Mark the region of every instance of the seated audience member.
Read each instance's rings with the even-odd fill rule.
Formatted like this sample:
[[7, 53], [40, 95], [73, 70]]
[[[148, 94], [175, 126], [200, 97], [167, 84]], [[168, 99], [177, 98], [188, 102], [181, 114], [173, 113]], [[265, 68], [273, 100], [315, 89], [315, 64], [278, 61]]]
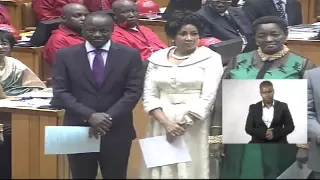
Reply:
[[116, 24], [112, 36], [112, 40], [119, 43], [133, 47], [139, 50], [143, 60], [147, 60], [151, 55], [153, 53], [163, 48], [167, 47], [154, 32], [150, 29], [144, 26], [138, 25], [139, 17], [139, 13], [138, 9], [136, 5], [133, 1], [129, 0], [118, 0], [113, 4], [112, 9], [115, 14], [115, 20]]
[[83, 0], [83, 4], [87, 7], [90, 12], [100, 11], [104, 10], [108, 10], [112, 9], [112, 3], [116, 1], [117, 0]]
[[238, 6], [239, 0], [232, 0], [231, 6], [236, 7]]
[[35, 14], [39, 21], [43, 21], [55, 19], [61, 17], [62, 8], [67, 4], [70, 3], [80, 3], [83, 1], [81, 0], [33, 0], [32, 3], [32, 8]]
[[89, 13], [86, 7], [81, 4], [75, 3], [70, 3], [63, 7], [62, 12], [62, 21], [58, 29], [53, 31], [52, 34], [49, 39], [45, 46], [44, 53], [44, 58], [46, 62], [50, 65], [53, 65], [54, 60], [56, 51], [61, 48], [82, 43], [84, 40], [82, 36], [81, 37], [82, 26], [84, 22], [86, 15]]
[[251, 22], [253, 22], [257, 19], [264, 16], [277, 16], [283, 18], [287, 23], [290, 26], [302, 24], [302, 13], [301, 4], [299, 0], [247, 0], [244, 4], [242, 8], [245, 13]]
[[243, 51], [248, 52], [257, 49], [252, 33], [252, 26], [250, 22], [246, 17], [243, 11], [239, 8], [231, 7], [231, 0], [207, 0], [206, 5], [195, 13], [203, 20], [205, 25], [204, 28], [204, 32], [203, 37], [215, 37], [223, 41], [229, 40], [237, 38], [242, 37], [244, 43], [244, 47]]
[[0, 30], [6, 31], [11, 33], [15, 38], [17, 40], [21, 40], [22, 37], [21, 36], [19, 33], [19, 31], [11, 25], [7, 24], [0, 24]]
[[11, 19], [7, 10], [4, 6], [0, 4], [0, 24], [6, 24], [11, 25]]
[[[40, 79], [39, 79], [35, 73], [20, 61], [14, 58], [6, 56], [10, 53], [12, 48], [15, 43], [15, 39], [12, 34], [6, 31], [0, 30], [0, 80], [0, 99], [5, 98], [8, 96], [15, 96], [34, 91], [39, 91], [47, 87]], [[4, 144], [0, 148], [0, 179], [11, 179], [11, 123], [10, 114], [4, 113], [0, 113], [0, 123], [4, 125]]]

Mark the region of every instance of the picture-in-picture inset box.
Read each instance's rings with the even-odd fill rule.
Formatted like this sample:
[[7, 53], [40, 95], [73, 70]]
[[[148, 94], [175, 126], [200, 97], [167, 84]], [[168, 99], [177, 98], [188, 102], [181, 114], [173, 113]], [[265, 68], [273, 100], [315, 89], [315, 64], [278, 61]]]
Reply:
[[222, 122], [223, 144], [229, 144], [265, 143], [278, 143], [301, 144], [307, 143], [307, 80], [267, 80], [264, 79], [260, 80], [223, 80], [222, 89]]

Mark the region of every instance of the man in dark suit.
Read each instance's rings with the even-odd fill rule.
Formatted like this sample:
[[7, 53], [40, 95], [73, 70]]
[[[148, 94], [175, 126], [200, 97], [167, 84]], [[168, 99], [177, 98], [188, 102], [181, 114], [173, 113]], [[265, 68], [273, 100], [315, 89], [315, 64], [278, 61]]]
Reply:
[[204, 28], [203, 37], [214, 37], [224, 41], [238, 38], [242, 38], [245, 46], [243, 52], [248, 52], [257, 49], [257, 48], [252, 32], [252, 24], [246, 17], [244, 13], [241, 8], [235, 7], [231, 7], [232, 0], [207, 0], [206, 5], [195, 13], [204, 21]]
[[140, 54], [138, 50], [109, 41], [113, 30], [113, 21], [112, 17], [102, 12], [93, 12], [87, 16], [83, 26], [83, 36], [86, 41], [85, 43], [61, 49], [57, 53], [53, 73], [52, 84], [54, 97], [66, 111], [63, 124], [71, 126], [90, 126], [90, 136], [100, 136], [101, 140], [100, 153], [92, 153], [74, 154], [68, 155], [68, 159], [73, 179], [95, 179], [97, 174], [98, 162], [100, 166], [102, 175], [104, 179], [125, 179], [132, 140], [136, 138], [136, 134], [133, 124], [133, 116], [132, 112], [140, 98], [142, 93], [143, 75], [144, 77]]
[[248, 0], [244, 3], [243, 8], [243, 10], [246, 14], [249, 19], [252, 23], [257, 19], [264, 16], [276, 16], [284, 18], [287, 22], [289, 26], [297, 25], [302, 24], [302, 13], [301, 4], [299, 0]]
[[293, 132], [295, 127], [287, 104], [273, 99], [274, 93], [273, 84], [269, 81], [263, 81], [260, 85], [260, 93], [263, 100], [255, 104], [250, 105], [248, 117], [247, 118], [246, 127], [245, 129], [248, 134], [252, 136], [252, 140], [248, 143], [288, 143], [287, 139], [287, 135]]
[[170, 0], [168, 4], [164, 13], [162, 14], [162, 18], [166, 20], [170, 19], [172, 15], [175, 11], [189, 11], [194, 12], [200, 9], [202, 4], [202, 0]]

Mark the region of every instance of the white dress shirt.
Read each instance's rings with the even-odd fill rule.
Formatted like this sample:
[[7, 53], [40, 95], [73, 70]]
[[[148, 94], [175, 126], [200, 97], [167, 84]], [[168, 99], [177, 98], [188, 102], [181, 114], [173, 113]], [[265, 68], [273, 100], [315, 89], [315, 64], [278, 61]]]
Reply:
[[272, 105], [272, 106], [268, 108], [268, 107], [265, 106], [263, 102], [262, 103], [263, 111], [262, 118], [267, 127], [270, 128], [270, 126], [272, 122], [274, 115], [274, 101]]
[[[286, 19], [288, 19], [288, 17], [286, 9], [287, 0], [282, 0], [283, 2], [282, 6], [285, 13]], [[273, 0], [274, 3], [278, 11], [279, 11], [277, 3], [281, 0]]]
[[[94, 58], [96, 54], [95, 53], [96, 48], [91, 45], [87, 40], [85, 43], [85, 47], [88, 54], [88, 58], [90, 66], [91, 70], [92, 69], [93, 63]], [[106, 50], [101, 53], [101, 54], [103, 58], [104, 62], [104, 66], [106, 64], [107, 56], [108, 56], [108, 52], [110, 48], [111, 44], [111, 43], [110, 39], [104, 46], [99, 49], [101, 49]]]

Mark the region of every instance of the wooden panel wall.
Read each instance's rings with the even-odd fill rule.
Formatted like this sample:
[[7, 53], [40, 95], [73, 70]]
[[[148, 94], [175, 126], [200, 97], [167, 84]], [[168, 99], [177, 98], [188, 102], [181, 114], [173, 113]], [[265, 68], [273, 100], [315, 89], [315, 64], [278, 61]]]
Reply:
[[168, 4], [170, 0], [154, 0], [155, 4], [156, 3], [161, 7], [166, 7]]

